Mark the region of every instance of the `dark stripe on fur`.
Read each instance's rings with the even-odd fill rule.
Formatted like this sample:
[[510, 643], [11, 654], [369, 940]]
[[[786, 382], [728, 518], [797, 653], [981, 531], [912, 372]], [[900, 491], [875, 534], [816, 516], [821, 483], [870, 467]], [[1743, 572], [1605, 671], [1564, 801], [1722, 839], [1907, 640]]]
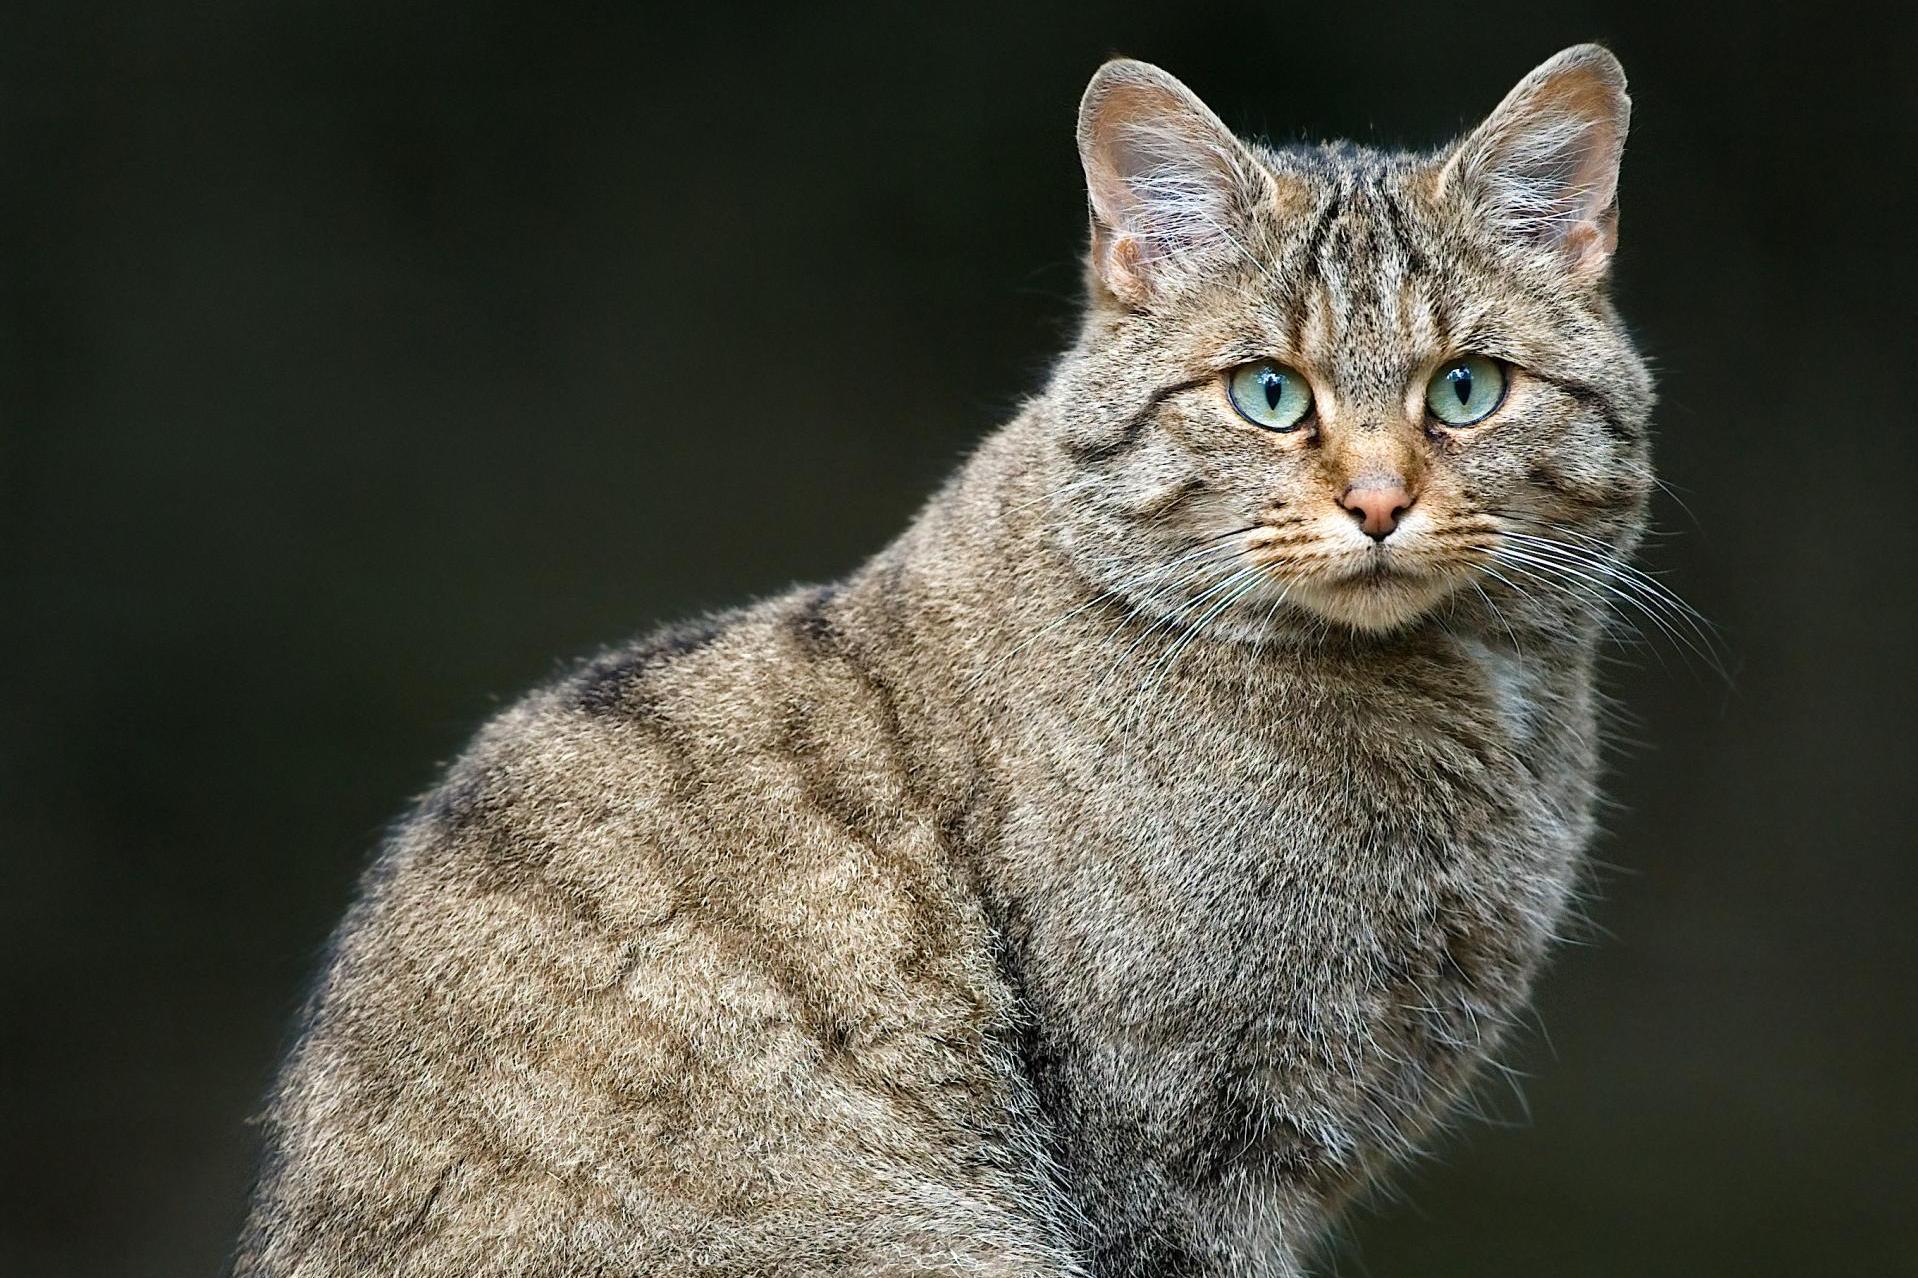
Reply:
[[1598, 388], [1581, 382], [1537, 374], [1544, 381], [1556, 387], [1576, 400], [1584, 407], [1599, 417], [1607, 432], [1620, 440], [1636, 443], [1644, 438], [1643, 432], [1628, 425], [1626, 419], [1611, 399]]
[[1388, 228], [1402, 258], [1408, 275], [1417, 275], [1427, 273], [1429, 269], [1426, 259], [1415, 243], [1397, 201], [1389, 196], [1381, 196], [1380, 200], [1386, 211]]
[[1315, 281], [1322, 278], [1321, 258], [1331, 229], [1344, 207], [1343, 193], [1337, 193], [1328, 199], [1307, 237], [1303, 255], [1311, 279]]
[[1094, 442], [1068, 439], [1063, 446], [1068, 455], [1081, 465], [1088, 467], [1109, 461], [1127, 452], [1138, 444], [1162, 404], [1172, 396], [1194, 389], [1211, 381], [1212, 374], [1159, 388], [1152, 393], [1142, 407], [1124, 422], [1117, 433], [1111, 437]]
[[704, 620], [672, 626], [631, 647], [611, 652], [589, 662], [578, 674], [573, 700], [575, 707], [590, 714], [634, 713], [644, 704], [644, 698], [637, 695], [649, 671], [677, 657], [699, 650], [718, 636], [723, 626], [716, 620]]
[[[915, 786], [917, 760], [909, 747], [898, 697], [890, 684], [833, 620], [830, 608], [838, 593], [832, 586], [810, 592], [787, 622], [798, 647], [814, 660], [835, 662], [844, 666], [873, 701], [881, 720], [880, 726], [895, 762], [910, 789]], [[894, 586], [890, 591], [895, 597], [900, 589]]]
[[1610, 488], [1600, 489], [1577, 485], [1549, 465], [1535, 465], [1527, 471], [1526, 477], [1529, 482], [1577, 505], [1593, 509], [1607, 509], [1630, 504], [1634, 497], [1631, 492]]

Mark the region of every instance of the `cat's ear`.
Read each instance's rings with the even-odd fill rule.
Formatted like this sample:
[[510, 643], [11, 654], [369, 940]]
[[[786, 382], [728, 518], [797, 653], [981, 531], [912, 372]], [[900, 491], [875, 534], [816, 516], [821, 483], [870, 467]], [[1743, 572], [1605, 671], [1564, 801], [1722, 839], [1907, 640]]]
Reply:
[[1604, 272], [1617, 243], [1617, 178], [1631, 112], [1624, 71], [1615, 56], [1599, 45], [1588, 44], [1570, 47], [1542, 64], [1520, 82], [1482, 125], [1458, 144], [1442, 170], [1439, 190], [1466, 198], [1510, 240], [1529, 250], [1549, 252], [1575, 277], [1595, 278]]
[[1247, 201], [1256, 198], [1263, 181], [1260, 166], [1220, 119], [1177, 79], [1153, 65], [1122, 59], [1108, 62], [1094, 75], [1081, 102], [1076, 138], [1087, 181], [1092, 220], [1091, 266], [1098, 281], [1124, 304], [1139, 305], [1181, 273], [1196, 267], [1209, 250], [1230, 246]]

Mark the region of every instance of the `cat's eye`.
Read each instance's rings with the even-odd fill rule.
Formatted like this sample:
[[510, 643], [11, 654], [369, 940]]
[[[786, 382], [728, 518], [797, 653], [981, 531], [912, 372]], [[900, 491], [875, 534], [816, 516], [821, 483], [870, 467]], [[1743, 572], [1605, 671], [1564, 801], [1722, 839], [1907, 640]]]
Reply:
[[1437, 420], [1450, 426], [1466, 426], [1482, 421], [1500, 406], [1506, 393], [1507, 379], [1503, 365], [1482, 355], [1466, 355], [1447, 362], [1429, 381], [1425, 393], [1427, 408]]
[[1305, 378], [1295, 370], [1272, 361], [1260, 361], [1235, 368], [1227, 376], [1227, 392], [1235, 409], [1249, 422], [1269, 430], [1288, 432], [1298, 429], [1311, 411], [1313, 401], [1310, 387]]

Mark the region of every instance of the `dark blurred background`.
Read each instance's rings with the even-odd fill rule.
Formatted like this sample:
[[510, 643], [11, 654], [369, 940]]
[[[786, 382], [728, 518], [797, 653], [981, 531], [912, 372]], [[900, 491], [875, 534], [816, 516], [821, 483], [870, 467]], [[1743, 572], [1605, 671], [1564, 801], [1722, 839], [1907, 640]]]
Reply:
[[1540, 994], [1541, 1024], [1512, 1048], [1529, 1110], [1495, 1080], [1483, 1101], [1503, 1122], [1470, 1124], [1349, 1229], [1337, 1271], [1381, 1276], [1910, 1274], [1918, 1206], [1913, 835], [1914, 343], [1918, 113], [1912, 28], [1809, 6], [1183, 4], [1076, 10], [978, 4], [766, 11], [474, 1], [111, 3], [8, 3], [0, 23], [0, 1207], [0, 1273], [209, 1275], [241, 1219], [257, 1106], [298, 996], [380, 830], [485, 715], [568, 659], [667, 618], [844, 571], [889, 539], [951, 465], [1039, 382], [1073, 320], [1084, 212], [1071, 123], [1085, 78], [1112, 51], [1163, 62], [1245, 131], [1432, 146], [1485, 113], [1527, 69], [1570, 41], [1606, 39], [1629, 67], [1637, 110], [1626, 166], [1619, 295], [1662, 376], [1659, 572], [1723, 628], [1730, 684], [1670, 645], [1624, 659], [1611, 684], [1632, 712], [1586, 945], [1564, 951]]

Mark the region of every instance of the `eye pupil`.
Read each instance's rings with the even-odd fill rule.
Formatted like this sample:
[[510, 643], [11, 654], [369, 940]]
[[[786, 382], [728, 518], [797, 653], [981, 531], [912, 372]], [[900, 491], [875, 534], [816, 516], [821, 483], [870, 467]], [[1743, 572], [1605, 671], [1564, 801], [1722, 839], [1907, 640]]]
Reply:
[[1285, 432], [1296, 430], [1311, 411], [1311, 395], [1308, 382], [1294, 370], [1270, 359], [1241, 365], [1227, 374], [1225, 387], [1232, 406], [1247, 421], [1266, 430]]
[[1473, 354], [1457, 357], [1450, 365], [1442, 365], [1426, 386], [1425, 393], [1427, 408], [1439, 422], [1449, 426], [1467, 426], [1483, 421], [1498, 409], [1504, 401], [1508, 380], [1502, 366], [1488, 357]]

